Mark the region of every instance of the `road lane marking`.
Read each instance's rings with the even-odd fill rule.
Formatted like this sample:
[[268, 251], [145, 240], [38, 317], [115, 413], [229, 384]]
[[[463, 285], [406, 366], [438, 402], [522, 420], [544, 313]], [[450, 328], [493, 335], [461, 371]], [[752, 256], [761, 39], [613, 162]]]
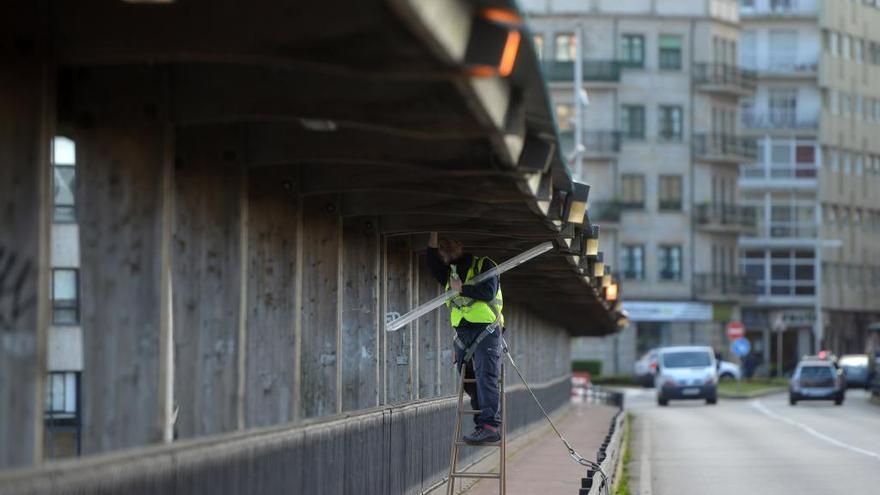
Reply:
[[851, 445], [819, 432], [811, 427], [807, 425], [781, 415], [770, 410], [759, 400], [754, 400], [750, 405], [768, 417], [779, 420], [800, 429], [814, 437], [841, 448], [870, 457], [880, 461], [880, 453], [874, 452]]

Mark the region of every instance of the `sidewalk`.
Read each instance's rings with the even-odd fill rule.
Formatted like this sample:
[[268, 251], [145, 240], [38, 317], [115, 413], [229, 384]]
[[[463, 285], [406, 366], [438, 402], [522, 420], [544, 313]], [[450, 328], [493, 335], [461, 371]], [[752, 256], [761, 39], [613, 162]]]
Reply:
[[[582, 477], [586, 476], [586, 469], [573, 461], [553, 431], [547, 426], [541, 435], [526, 445], [508, 454], [507, 469], [507, 494], [572, 495], [578, 493]], [[613, 417], [617, 411], [615, 407], [596, 404], [573, 404], [571, 410], [557, 426], [563, 435], [581, 455], [589, 459], [594, 459], [597, 451], [608, 432]], [[498, 480], [482, 480], [465, 493], [469, 495], [498, 495]]]

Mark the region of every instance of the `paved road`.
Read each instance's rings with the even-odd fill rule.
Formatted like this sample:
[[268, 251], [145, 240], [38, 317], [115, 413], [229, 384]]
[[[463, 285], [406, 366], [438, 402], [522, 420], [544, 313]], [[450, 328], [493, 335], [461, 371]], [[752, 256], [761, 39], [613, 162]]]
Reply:
[[629, 390], [627, 394], [627, 407], [636, 415], [633, 462], [630, 468], [638, 495], [727, 495], [838, 494], [845, 495], [880, 494], [880, 406], [869, 403], [867, 393], [849, 390], [844, 406], [836, 407], [830, 402], [799, 403], [795, 408], [788, 405], [786, 395], [780, 394], [754, 400], [719, 400], [718, 406], [706, 406], [701, 402], [671, 402], [669, 407], [658, 407], [652, 390]]

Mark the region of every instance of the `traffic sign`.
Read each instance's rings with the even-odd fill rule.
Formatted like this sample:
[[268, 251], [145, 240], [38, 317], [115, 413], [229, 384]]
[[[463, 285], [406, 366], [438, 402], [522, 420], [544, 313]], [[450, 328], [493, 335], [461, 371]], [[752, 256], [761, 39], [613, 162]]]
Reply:
[[751, 348], [750, 341], [745, 338], [740, 338], [733, 341], [731, 345], [731, 352], [737, 356], [741, 358], [749, 354]]
[[734, 341], [743, 338], [745, 335], [745, 328], [744, 324], [738, 321], [730, 321], [726, 326], [726, 334], [729, 341]]

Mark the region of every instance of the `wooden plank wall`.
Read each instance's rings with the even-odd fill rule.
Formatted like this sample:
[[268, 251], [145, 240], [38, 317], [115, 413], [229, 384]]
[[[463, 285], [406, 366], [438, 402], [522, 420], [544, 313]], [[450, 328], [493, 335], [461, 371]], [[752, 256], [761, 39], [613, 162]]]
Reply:
[[262, 167], [252, 169], [249, 174], [247, 272], [246, 301], [245, 372], [246, 378], [241, 390], [244, 412], [244, 427], [264, 426], [292, 421], [299, 403], [295, 388], [298, 362], [296, 328], [299, 272], [297, 262], [298, 242], [301, 237], [299, 215], [301, 211], [298, 198], [294, 191], [285, 188], [284, 184], [292, 185], [289, 167]]
[[174, 282], [173, 300], [174, 370], [174, 398], [179, 409], [175, 433], [182, 438], [225, 432], [238, 428], [238, 409], [239, 353], [238, 342], [240, 309], [242, 216], [246, 210], [241, 207], [244, 176], [240, 150], [236, 149], [237, 136], [232, 127], [199, 127], [179, 131], [176, 144], [175, 208], [172, 261]]
[[53, 86], [48, 83], [54, 74], [40, 64], [8, 66], [0, 63], [0, 189], [0, 311], [0, 469], [28, 465], [41, 458], [43, 401], [42, 386], [45, 369], [45, 340], [48, 323], [48, 246], [49, 166], [48, 155], [54, 119], [50, 111]]

